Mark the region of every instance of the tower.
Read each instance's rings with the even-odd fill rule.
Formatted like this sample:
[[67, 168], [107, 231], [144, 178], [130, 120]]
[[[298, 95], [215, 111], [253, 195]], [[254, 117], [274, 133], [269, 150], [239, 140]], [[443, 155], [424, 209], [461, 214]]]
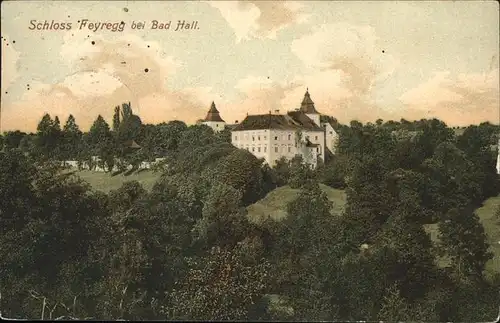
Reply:
[[320, 119], [320, 115], [315, 108], [314, 104], [307, 89], [302, 102], [301, 104], [300, 111], [304, 113], [319, 126], [321, 126]]
[[214, 102], [213, 101], [208, 112], [205, 118], [202, 123], [210, 127], [215, 131], [213, 132], [218, 132], [224, 130], [225, 126], [225, 122], [220, 116], [220, 114], [216, 107]]

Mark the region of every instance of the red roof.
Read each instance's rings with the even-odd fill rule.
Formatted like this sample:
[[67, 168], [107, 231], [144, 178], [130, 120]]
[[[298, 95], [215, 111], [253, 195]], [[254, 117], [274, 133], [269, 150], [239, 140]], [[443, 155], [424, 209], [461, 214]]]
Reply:
[[211, 106], [204, 120], [205, 121], [226, 122], [220, 117], [220, 114], [216, 107], [214, 102], [212, 102]]

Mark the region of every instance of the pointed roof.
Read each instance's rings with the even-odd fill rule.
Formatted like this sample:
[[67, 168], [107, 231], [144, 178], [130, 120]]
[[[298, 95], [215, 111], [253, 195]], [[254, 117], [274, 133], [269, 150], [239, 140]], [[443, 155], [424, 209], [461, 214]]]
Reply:
[[125, 142], [125, 146], [128, 148], [132, 148], [137, 149], [142, 147], [136, 143], [135, 140], [130, 140]]
[[314, 103], [310, 97], [310, 95], [307, 89], [302, 102], [301, 104], [300, 111], [301, 111], [308, 114], [318, 114], [318, 113], [315, 108]]
[[209, 110], [204, 120], [205, 122], [208, 121], [225, 122], [220, 116], [220, 114], [216, 107], [214, 102], [212, 102]]

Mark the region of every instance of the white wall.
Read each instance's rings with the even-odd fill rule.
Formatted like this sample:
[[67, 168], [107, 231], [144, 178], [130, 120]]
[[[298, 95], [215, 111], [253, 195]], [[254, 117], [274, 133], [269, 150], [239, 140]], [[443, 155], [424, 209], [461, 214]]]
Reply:
[[258, 158], [263, 158], [269, 163], [270, 148], [269, 150], [270, 137], [269, 130], [266, 129], [262, 130], [255, 130], [233, 131], [232, 134], [232, 144], [236, 147], [240, 149], [245, 149], [250, 152]]
[[296, 132], [292, 130], [274, 130], [274, 129], [270, 131], [271, 136], [270, 149], [271, 151], [269, 161], [270, 166], [274, 166], [278, 160], [284, 157], [288, 159], [292, 159], [298, 152], [296, 145]]
[[325, 135], [324, 131], [303, 131], [303, 141], [304, 139], [304, 142], [307, 137], [311, 143], [320, 145], [318, 146], [320, 147], [314, 148], [317, 155], [318, 154], [324, 161], [325, 151]]
[[[268, 130], [256, 130], [234, 131], [231, 133], [232, 144], [239, 149], [246, 149], [258, 158], [264, 158], [271, 167], [275, 165], [277, 161], [283, 157], [291, 159], [298, 154], [304, 154], [303, 147], [296, 145], [296, 131], [292, 130], [280, 130], [270, 129]], [[302, 131], [302, 143], [308, 137], [310, 142], [320, 145], [318, 148], [308, 148], [314, 155], [314, 160], [317, 161], [317, 154], [324, 160], [325, 148], [325, 135], [324, 131]], [[314, 162], [315, 166], [318, 163]]]
[[207, 121], [202, 122], [202, 123], [210, 127], [215, 131], [213, 132], [219, 132], [223, 130], [224, 130], [225, 126], [225, 122]]
[[331, 125], [330, 123], [323, 123], [323, 128], [325, 131], [325, 146], [334, 154], [336, 153], [336, 149], [338, 144], [339, 137], [337, 133]]

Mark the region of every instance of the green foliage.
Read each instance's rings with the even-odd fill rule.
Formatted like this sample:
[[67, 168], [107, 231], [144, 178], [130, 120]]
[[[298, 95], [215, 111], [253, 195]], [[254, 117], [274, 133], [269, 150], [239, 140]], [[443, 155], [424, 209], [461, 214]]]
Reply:
[[70, 114], [65, 124], [62, 133], [61, 154], [62, 160], [75, 160], [78, 155], [78, 148], [80, 148], [81, 140], [83, 135], [78, 126], [74, 117]]
[[[189, 126], [180, 121], [144, 126], [128, 102], [116, 107], [112, 127], [99, 115], [88, 132], [82, 133], [71, 114], [61, 130], [58, 118], [44, 115], [35, 134], [12, 132], [4, 134], [0, 162], [0, 239], [2, 314], [11, 317], [41, 318], [52, 319], [62, 316], [116, 320], [172, 319], [203, 320], [367, 320], [474, 321], [494, 318], [498, 296], [498, 278], [483, 275], [486, 262], [491, 258], [484, 229], [472, 210], [490, 196], [498, 195], [500, 185], [490, 144], [496, 144], [498, 127], [487, 123], [469, 127], [458, 136], [440, 120], [351, 122], [349, 127], [323, 116], [321, 122], [331, 122], [340, 136], [339, 150], [333, 158], [312, 171], [300, 158], [280, 161], [272, 169], [247, 151], [231, 146], [229, 129], [218, 133], [203, 125]], [[166, 158], [156, 175], [149, 171], [115, 176], [89, 171], [76, 172], [107, 193], [95, 192], [71, 171], [61, 169], [58, 160], [77, 158], [79, 162], [96, 163], [92, 156], [100, 157], [99, 166], [137, 167], [141, 161]], [[479, 212], [484, 223], [494, 223], [491, 199]], [[439, 244], [434, 245], [422, 226], [439, 226]], [[442, 255], [451, 259], [448, 269], [436, 260]], [[487, 226], [489, 241], [497, 241], [493, 226]], [[325, 186], [317, 182], [346, 189], [346, 193]], [[133, 139], [142, 149], [129, 149]], [[145, 177], [149, 177], [149, 185], [143, 187]]]
[[265, 186], [263, 179], [264, 179], [261, 167], [263, 161], [258, 159], [246, 150], [236, 149], [226, 156], [221, 158], [218, 162], [204, 171], [205, 178], [211, 178], [213, 183], [224, 183], [242, 192], [242, 202], [243, 206], [251, 204], [263, 197], [267, 192], [263, 191]]
[[57, 115], [54, 121], [49, 114], [45, 114], [40, 122], [37, 127], [36, 148], [36, 152], [39, 158], [46, 159], [57, 158], [59, 157], [61, 141], [61, 134], [60, 123]]
[[288, 184], [293, 188], [299, 188], [303, 186], [308, 184], [314, 177], [314, 173], [310, 166], [305, 163], [300, 155], [294, 157], [290, 162], [290, 167]]
[[196, 226], [196, 232], [199, 238], [203, 240], [208, 246], [217, 245], [223, 246], [228, 245], [233, 245], [238, 241], [243, 238], [241, 232], [247, 230], [244, 226], [247, 218], [239, 212], [242, 194], [236, 189], [228, 185], [220, 183], [216, 183], [212, 187], [204, 202], [202, 213], [202, 217], [198, 222]]
[[384, 297], [382, 307], [379, 313], [379, 319], [382, 321], [392, 321], [390, 322], [399, 321], [407, 321], [413, 319], [410, 315], [410, 311], [409, 306], [404, 298], [402, 298], [397, 287], [393, 286], [388, 289], [387, 293]]
[[289, 183], [291, 170], [290, 169], [290, 161], [289, 161], [284, 157], [283, 157], [278, 160], [277, 161], [273, 167], [274, 173], [276, 177], [276, 182], [278, 186], [283, 186]]
[[349, 158], [344, 155], [336, 156], [321, 167], [316, 170], [319, 181], [324, 184], [334, 188], [340, 189], [344, 189], [346, 186], [346, 177], [350, 170]]
[[484, 229], [480, 222], [477, 215], [466, 209], [459, 210], [457, 209], [451, 209], [439, 224], [439, 228], [441, 245], [442, 250], [451, 258], [452, 264], [452, 268], [460, 279], [472, 275], [479, 277], [481, 276], [487, 261], [492, 258], [492, 253], [488, 250], [489, 246], [486, 242], [486, 238]]
[[3, 146], [6, 150], [18, 148], [23, 138], [25, 138], [26, 134], [26, 133], [25, 133], [18, 130], [14, 131], [9, 131], [5, 133], [4, 132], [3, 141]]
[[201, 320], [246, 320], [254, 304], [264, 296], [269, 282], [270, 263], [264, 259], [256, 264], [247, 264], [243, 259], [243, 253], [240, 246], [233, 249], [225, 249], [216, 247], [207, 255], [203, 257], [187, 258], [188, 272], [185, 278], [178, 282], [169, 297], [170, 303], [162, 310], [168, 320], [191, 319], [195, 317]]
[[[76, 297], [79, 297], [80, 313], [84, 315], [93, 311], [92, 303], [87, 301], [94, 297], [93, 288], [97, 282], [94, 277], [102, 275], [98, 264], [93, 257], [93, 247], [101, 232], [100, 220], [103, 215], [94, 196], [88, 194], [88, 186], [70, 174], [61, 174], [57, 166], [49, 163], [40, 165], [36, 168], [31, 167], [23, 154], [2, 157], [1, 167], [13, 168], [10, 173], [2, 168], [2, 180], [8, 190], [14, 190], [19, 198], [12, 200], [13, 192], [9, 193], [10, 197], [6, 197], [1, 207], [3, 233], [0, 239], [0, 254], [3, 260], [1, 279], [2, 296], [9, 300], [6, 315], [10, 317], [22, 316], [32, 318], [38, 318], [40, 314], [38, 304], [28, 301], [34, 298], [27, 293], [32, 290], [32, 295], [40, 294], [48, 299], [51, 309], [56, 303], [67, 304]], [[68, 313], [62, 306], [54, 310], [57, 316]], [[10, 221], [7, 214], [16, 216]], [[21, 242], [24, 248], [17, 248]], [[12, 173], [10, 177], [3, 176]]]
[[116, 106], [114, 111], [113, 120], [112, 129], [114, 132], [118, 132], [118, 129], [119, 131], [121, 121], [120, 116], [120, 106]]

